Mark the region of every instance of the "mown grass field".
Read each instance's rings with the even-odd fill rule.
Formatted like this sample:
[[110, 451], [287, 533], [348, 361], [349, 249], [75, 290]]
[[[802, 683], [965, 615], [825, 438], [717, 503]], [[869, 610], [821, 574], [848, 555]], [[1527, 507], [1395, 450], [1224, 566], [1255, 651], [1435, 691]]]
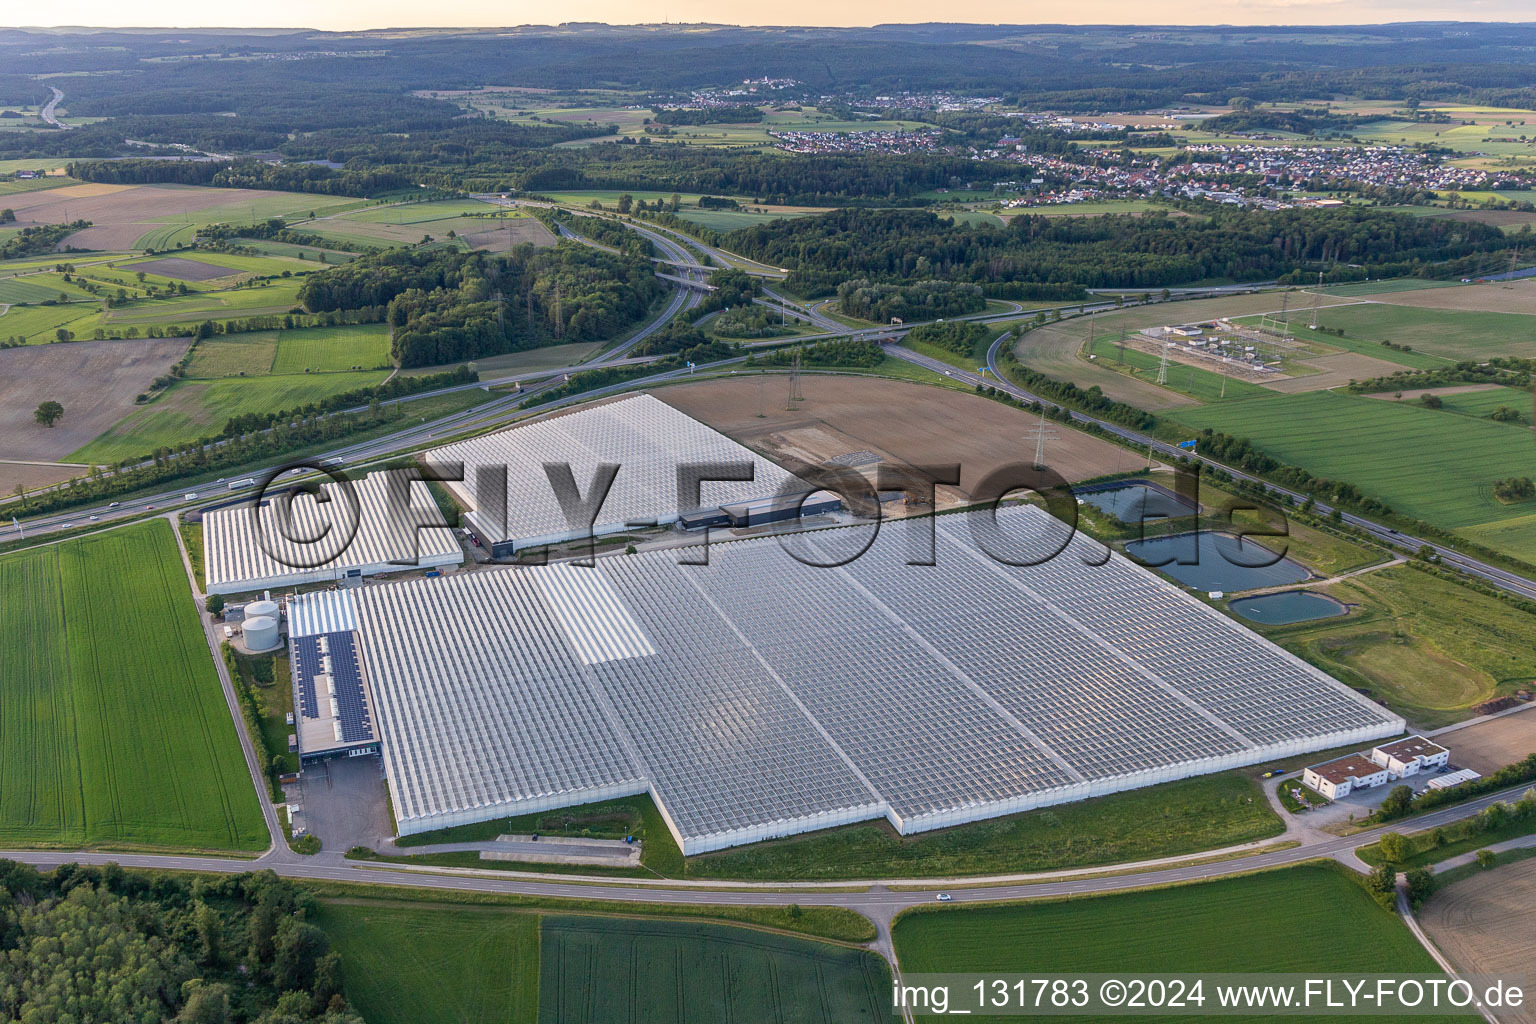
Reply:
[[125, 846], [258, 850], [268, 845], [264, 824], [194, 606], [170, 525], [159, 520], [0, 557], [0, 677], [5, 687], [0, 704], [0, 842], [20, 845]]
[[538, 1020], [544, 1024], [714, 1024], [726, 1020], [743, 1024], [780, 1024], [792, 1021], [834, 1021], [841, 1024], [890, 1020], [890, 974], [883, 960], [872, 952], [733, 927], [654, 920], [570, 916], [543, 918]]
[[740, 879], [819, 879], [954, 876], [1080, 867], [1192, 853], [1277, 836], [1284, 828], [1252, 783], [1240, 774], [1225, 773], [1182, 780], [1067, 805], [905, 837], [880, 824], [860, 824], [698, 856], [688, 862], [689, 877]]
[[383, 368], [390, 365], [390, 339], [387, 325], [362, 325], [310, 328], [277, 332], [276, 356], [271, 368], [273, 374], [295, 374]]
[[[1536, 356], [1536, 319], [1527, 314], [1449, 310], [1375, 303], [1324, 308], [1318, 319], [1321, 327], [1344, 329], [1346, 337], [1371, 342], [1388, 341], [1455, 361], [1468, 359], [1485, 360], [1494, 356]], [[1389, 359], [1383, 346], [1365, 351]], [[1321, 339], [1332, 344], [1332, 337]]]
[[[1439, 973], [1435, 964], [1397, 916], [1375, 904], [1361, 886], [1334, 866], [1304, 865], [1289, 869], [1146, 892], [976, 909], [922, 910], [898, 918], [893, 936], [903, 973], [998, 973], [1035, 974], [1102, 972], [1119, 974], [1193, 972]], [[1337, 1017], [1286, 1016], [1286, 1020], [1323, 1022]], [[1168, 1015], [1157, 1020], [1200, 1021], [1207, 1017]], [[1019, 1018], [974, 1016], [968, 1019], [1001, 1023]], [[1132, 1017], [1093, 1017], [1097, 1021], [1147, 1019]]]
[[534, 1024], [538, 1020], [540, 943], [538, 914], [494, 908], [323, 902], [312, 920], [325, 930], [347, 963], [346, 995], [369, 1024]]
[[222, 378], [215, 380], [184, 380], [172, 385], [155, 400], [136, 410], [87, 445], [72, 454], [68, 460], [104, 464], [151, 453], [161, 446], [174, 447], [219, 434], [230, 417], [240, 414], [298, 408], [333, 394], [379, 383], [388, 375], [381, 371], [315, 374], [277, 375], [258, 378]]
[[1527, 686], [1536, 675], [1536, 617], [1471, 589], [1405, 566], [1358, 576], [1325, 589], [1328, 594], [1351, 607], [1350, 616], [1261, 630], [1273, 639], [1423, 728], [1433, 728], [1468, 717], [1471, 705]]
[[1535, 510], [1522, 505], [1504, 505], [1493, 497], [1492, 484], [1503, 477], [1532, 475], [1532, 442], [1528, 428], [1427, 409], [1414, 403], [1398, 403], [1336, 392], [1316, 392], [1290, 395], [1269, 395], [1205, 406], [1168, 410], [1167, 415], [1194, 430], [1207, 427], [1245, 438], [1282, 461], [1304, 467], [1318, 476], [1348, 481], [1402, 513], [1451, 529], [1515, 518]]
[[264, 376], [270, 373], [277, 353], [277, 331], [261, 331], [220, 336], [200, 341], [195, 348], [187, 370], [187, 378], [215, 378], [227, 376]]
[[48, 300], [57, 300], [61, 294], [73, 299], [90, 298], [87, 294], [71, 284], [63, 281], [59, 274], [38, 274], [0, 280], [0, 303], [36, 303]]

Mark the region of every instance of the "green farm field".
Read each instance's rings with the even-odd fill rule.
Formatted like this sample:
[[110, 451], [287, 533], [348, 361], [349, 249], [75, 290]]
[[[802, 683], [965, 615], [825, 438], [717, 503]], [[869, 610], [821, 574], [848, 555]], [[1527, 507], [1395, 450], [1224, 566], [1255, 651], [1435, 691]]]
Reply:
[[[1528, 314], [1446, 310], [1379, 303], [1324, 308], [1318, 320], [1323, 328], [1343, 328], [1348, 338], [1380, 343], [1384, 340], [1410, 345], [1413, 349], [1454, 361], [1472, 359], [1482, 361], [1494, 356], [1536, 357], [1536, 318]], [[1379, 345], [1363, 351], [1391, 359], [1390, 351]], [[1325, 338], [1329, 344], [1337, 339]]]
[[195, 348], [185, 376], [192, 379], [207, 379], [232, 376], [258, 377], [269, 375], [277, 352], [277, 331], [261, 331], [226, 335], [200, 341]]
[[1275, 457], [1326, 478], [1349, 481], [1402, 513], [1451, 529], [1515, 518], [1534, 510], [1521, 505], [1504, 505], [1492, 496], [1492, 482], [1505, 477], [1532, 475], [1533, 449], [1528, 427], [1499, 423], [1401, 403], [1327, 391], [1290, 395], [1271, 395], [1167, 412], [1174, 419], [1193, 429], [1208, 427], [1250, 440]]
[[391, 366], [389, 328], [384, 325], [355, 325], [278, 331], [276, 343], [276, 356], [270, 371], [275, 374], [295, 374], [385, 368]]
[[268, 845], [262, 817], [194, 606], [170, 525], [159, 520], [0, 557], [0, 675], [7, 687], [0, 705], [0, 841], [8, 844], [258, 850]]
[[572, 916], [543, 918], [538, 1020], [544, 1024], [713, 1024], [720, 1021], [767, 1024], [795, 1021], [876, 1022], [890, 1020], [890, 975], [884, 961], [874, 953], [758, 931], [714, 925], [641, 919]]
[[[1227, 972], [1280, 972], [1439, 973], [1435, 963], [1396, 915], [1376, 905], [1360, 885], [1335, 866], [1305, 865], [1283, 870], [1145, 892], [974, 909], [919, 910], [898, 918], [893, 936], [903, 973], [986, 973], [1021, 974]], [[1287, 1020], [1320, 1022], [1340, 1019], [1326, 1016], [1286, 1016]], [[1207, 1017], [1167, 1015], [1159, 1021], [1200, 1021]], [[1018, 1017], [969, 1017], [998, 1024]], [[1099, 1016], [1096, 1021], [1147, 1019]], [[1414, 1017], [1424, 1021], [1468, 1018]]]
[[379, 383], [387, 374], [376, 371], [197, 380], [178, 381], [153, 401], [135, 411], [87, 445], [70, 455], [69, 461], [107, 464], [152, 453], [161, 446], [177, 447], [220, 432], [230, 417], [247, 413], [298, 408], [333, 394]]
[[0, 303], [36, 303], [48, 300], [58, 300], [61, 294], [71, 299], [88, 299], [89, 295], [71, 283], [64, 282], [61, 275], [47, 273], [0, 279]]
[[538, 1020], [540, 951], [539, 916], [525, 911], [434, 905], [399, 905], [360, 901], [322, 903], [311, 920], [326, 932], [349, 966], [345, 986], [347, 997], [370, 1024], [534, 1024]]

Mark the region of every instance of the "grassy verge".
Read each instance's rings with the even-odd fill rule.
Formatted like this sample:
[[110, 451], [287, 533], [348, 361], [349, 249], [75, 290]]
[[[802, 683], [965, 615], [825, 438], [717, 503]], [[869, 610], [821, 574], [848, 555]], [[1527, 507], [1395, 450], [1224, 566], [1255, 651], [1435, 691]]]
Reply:
[[1075, 868], [1187, 854], [1271, 838], [1285, 829], [1251, 780], [1239, 774], [1227, 773], [1173, 782], [1053, 808], [904, 837], [882, 823], [865, 823], [699, 856], [688, 862], [688, 876], [697, 878], [815, 880], [881, 877], [943, 877]]
[[204, 561], [203, 526], [201, 522], [186, 522], [178, 518], [177, 526], [199, 589], [206, 593], [206, 582]]
[[[1406, 853], [1392, 862], [1400, 871], [1433, 864], [1504, 841], [1536, 833], [1536, 798], [1532, 799], [1530, 811], [1510, 814], [1501, 821], [1492, 822], [1483, 814], [1447, 825], [1400, 836]], [[1359, 848], [1356, 852], [1360, 859], [1373, 866], [1387, 862], [1380, 841]]]

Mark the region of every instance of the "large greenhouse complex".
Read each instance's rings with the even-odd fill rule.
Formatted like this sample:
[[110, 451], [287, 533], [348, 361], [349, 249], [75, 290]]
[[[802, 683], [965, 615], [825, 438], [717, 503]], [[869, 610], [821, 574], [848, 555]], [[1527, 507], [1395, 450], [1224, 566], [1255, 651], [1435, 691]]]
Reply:
[[[600, 558], [595, 566], [509, 567], [377, 585], [340, 595], [355, 606], [356, 628], [398, 827], [402, 834], [649, 791], [687, 854], [884, 816], [901, 833], [911, 833], [1397, 734], [1403, 720], [1137, 566], [1081, 536], [1041, 565], [1012, 565], [1053, 545], [1062, 525], [1034, 507], [1018, 508], [902, 521], [877, 531], [865, 525], [795, 535], [796, 557], [773, 537], [716, 544], [708, 566], [679, 565], [677, 551]], [[932, 532], [932, 565], [911, 563]]]
[[[462, 564], [464, 552], [445, 522], [425, 484], [400, 471], [380, 471], [345, 486], [332, 480], [321, 485], [318, 494], [289, 494], [274, 487], [258, 505], [245, 503], [208, 512], [204, 518], [203, 553], [208, 593], [228, 594], [342, 579], [410, 569]], [[286, 516], [277, 505], [280, 501], [288, 504]]]
[[[790, 473], [715, 430], [645, 393], [460, 441], [429, 452], [423, 457], [429, 464], [462, 466], [463, 479], [446, 485], [469, 511], [464, 521], [486, 549], [499, 557], [587, 536], [619, 533], [645, 525], [667, 525], [700, 505], [715, 507], [770, 498], [785, 491], [802, 493], [812, 490]], [[591, 528], [572, 524], [560, 505], [545, 466], [549, 464], [567, 464], [581, 496], [588, 497], [600, 464], [619, 466]], [[681, 465], [733, 464], [751, 468], [750, 481], [704, 481], [698, 501], [686, 496], [679, 506], [677, 471]]]

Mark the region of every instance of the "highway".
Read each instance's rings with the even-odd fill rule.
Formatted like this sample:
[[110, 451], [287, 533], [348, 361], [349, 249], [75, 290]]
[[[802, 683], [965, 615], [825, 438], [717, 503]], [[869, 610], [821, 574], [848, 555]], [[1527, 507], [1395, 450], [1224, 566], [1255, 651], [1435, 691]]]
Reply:
[[[628, 352], [678, 314], [698, 306], [702, 294], [690, 288], [676, 287], [662, 313], [617, 345], [582, 363], [549, 371], [524, 373], [412, 395], [411, 399], [537, 379], [541, 382], [465, 413], [409, 428], [371, 442], [343, 447], [325, 455], [351, 464], [417, 447], [460, 430], [497, 428], [526, 415], [519, 408], [527, 399], [561, 382], [566, 374], [596, 367], [644, 362], [657, 357], [629, 358]], [[1435, 552], [1443, 564], [1519, 596], [1536, 601], [1536, 581], [1455, 550], [1448, 544], [1409, 535], [1341, 509], [1341, 520], [1383, 543], [1412, 553], [1427, 547]], [[104, 522], [183, 502], [184, 487], [172, 487], [115, 507], [101, 506], [37, 517], [22, 524], [28, 534], [45, 533], [93, 521]], [[681, 275], [703, 282], [709, 270], [693, 255], [696, 250], [724, 263], [725, 253], [663, 228], [620, 218], [622, 224], [646, 237], [665, 255], [662, 263], [678, 268]], [[1006, 335], [996, 340], [986, 355], [990, 376], [963, 370], [896, 345], [886, 346], [888, 354], [972, 385], [986, 384], [1024, 400], [1058, 408], [1058, 404], [1008, 382], [998, 372], [997, 355]], [[820, 313], [792, 303], [765, 286], [766, 306], [786, 305], [824, 332], [795, 340], [810, 341], [832, 337], [900, 337], [920, 323], [888, 328], [852, 329]], [[1106, 432], [1169, 460], [1190, 453], [1148, 435], [1074, 410], [1069, 419], [1078, 424], [1095, 424]], [[1259, 483], [1299, 504], [1309, 496], [1280, 486], [1230, 466], [1219, 464], [1237, 479]], [[685, 370], [648, 376], [588, 393], [590, 398], [682, 376]], [[951, 318], [987, 323], [1016, 319], [1025, 311], [1015, 302], [1008, 311]], [[1181, 298], [1253, 290], [1257, 285], [1242, 285], [1180, 290]], [[1113, 300], [1100, 303], [1071, 305], [1089, 314], [1121, 308]], [[784, 344], [785, 339], [768, 339], [743, 344], [747, 350]], [[598, 244], [562, 226], [562, 236], [591, 245]], [[1333, 507], [1314, 498], [1314, 508], [1325, 516]], [[738, 360], [727, 360], [697, 368], [702, 371], [721, 367]], [[0, 531], [0, 540], [15, 538], [15, 529]], [[503, 205], [512, 205], [498, 197], [479, 197]], [[244, 493], [238, 490], [219, 495], [228, 498]], [[582, 217], [597, 215], [571, 210]], [[247, 470], [242, 476], [260, 475]]]
[[58, 129], [71, 130], [74, 126], [61, 122], [54, 114], [55, 109], [65, 94], [56, 87], [50, 86], [53, 96], [40, 111], [40, 116], [42, 120]]

